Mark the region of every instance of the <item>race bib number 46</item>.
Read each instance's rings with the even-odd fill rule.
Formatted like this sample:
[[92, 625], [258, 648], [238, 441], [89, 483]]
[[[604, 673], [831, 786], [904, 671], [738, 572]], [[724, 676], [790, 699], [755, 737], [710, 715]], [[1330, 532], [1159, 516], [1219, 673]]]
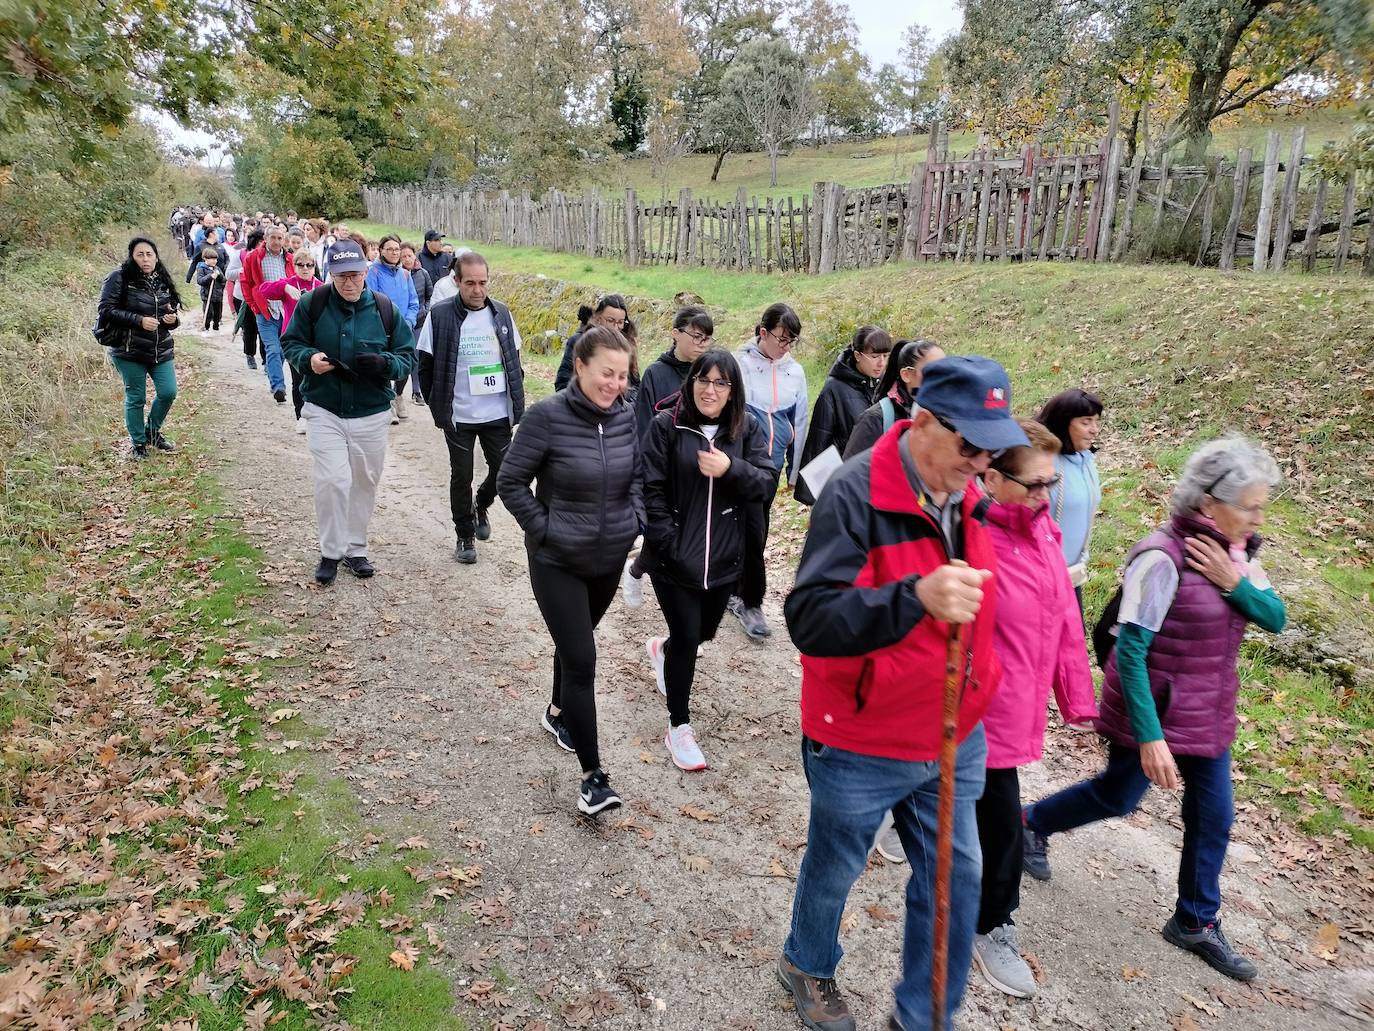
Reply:
[[469, 368], [469, 391], [472, 396], [488, 395], [504, 393], [506, 388], [504, 367], [500, 363], [491, 365], [475, 366]]

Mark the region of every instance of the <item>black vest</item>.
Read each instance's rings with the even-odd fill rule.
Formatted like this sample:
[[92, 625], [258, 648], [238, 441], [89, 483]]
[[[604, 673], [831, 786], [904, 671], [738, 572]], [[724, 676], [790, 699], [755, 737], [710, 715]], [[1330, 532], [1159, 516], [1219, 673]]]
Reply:
[[[432, 387], [426, 399], [436, 427], [447, 430], [453, 426], [452, 406], [459, 364], [457, 360], [462, 324], [469, 312], [456, 296], [439, 302], [430, 309], [429, 316], [433, 365]], [[523, 415], [525, 404], [522, 369], [516, 344], [516, 331], [511, 313], [505, 305], [488, 297], [487, 305], [491, 312], [500, 349], [509, 400], [512, 426], [517, 424]]]

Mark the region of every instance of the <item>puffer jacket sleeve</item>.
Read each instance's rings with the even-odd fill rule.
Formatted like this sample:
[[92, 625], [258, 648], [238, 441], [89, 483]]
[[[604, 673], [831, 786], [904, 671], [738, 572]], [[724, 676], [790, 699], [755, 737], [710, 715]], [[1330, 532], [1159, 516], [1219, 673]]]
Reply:
[[123, 284], [123, 268], [117, 268], [108, 275], [103, 284], [98, 304], [98, 317], [100, 322], [132, 327], [141, 328], [142, 315], [126, 308], [120, 308], [119, 302]]
[[641, 472], [642, 497], [645, 514], [645, 539], [650, 548], [661, 554], [669, 554], [676, 531], [672, 500], [669, 496], [671, 477], [669, 463], [676, 459], [673, 422], [671, 413], [661, 413], [650, 422], [647, 435], [642, 437]]
[[564, 352], [555, 379], [555, 391], [564, 389], [571, 380], [574, 370], [574, 348], [576, 340], [579, 334], [572, 334], [565, 343]]
[[760, 502], [767, 498], [773, 486], [775, 472], [767, 448], [767, 443], [756, 421], [746, 415], [741, 446], [742, 458], [732, 461], [721, 481], [743, 501]]
[[1081, 614], [1063, 556], [1059, 533], [1056, 527], [1052, 539], [1041, 548], [1041, 559], [1055, 571], [1056, 587], [1056, 606], [1061, 616], [1061, 631], [1056, 654], [1052, 684], [1060, 714], [1066, 724], [1089, 724], [1099, 713], [1089, 661]]
[[818, 396], [814, 411], [811, 417], [799, 464], [802, 469], [834, 442], [833, 438], [836, 422], [836, 402], [835, 391], [829, 388], [829, 381]]
[[535, 544], [542, 543], [548, 528], [548, 511], [530, 488], [543, 464], [550, 445], [550, 419], [548, 408], [550, 400], [535, 405], [527, 412], [502, 461], [497, 483], [498, 494], [503, 504]]

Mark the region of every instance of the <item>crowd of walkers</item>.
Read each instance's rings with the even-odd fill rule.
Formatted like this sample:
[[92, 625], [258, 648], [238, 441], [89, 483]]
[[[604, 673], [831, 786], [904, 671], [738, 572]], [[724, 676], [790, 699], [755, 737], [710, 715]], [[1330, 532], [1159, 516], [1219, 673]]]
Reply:
[[[740, 347], [717, 348], [711, 313], [694, 304], [677, 312], [661, 353], [640, 373], [630, 304], [612, 293], [587, 306], [565, 348], [554, 395], [526, 407], [521, 336], [510, 308], [490, 296], [487, 260], [428, 231], [419, 249], [387, 236], [371, 249], [342, 226], [264, 215], [242, 222], [209, 213], [172, 220], [202, 294], [202, 326], [218, 322], [216, 288], [251, 320], [272, 395], [285, 403], [285, 368], [312, 456], [320, 552], [315, 581], [329, 586], [340, 567], [369, 578], [368, 531], [392, 422], [403, 417], [405, 398], [426, 407], [448, 448], [456, 561], [474, 565], [498, 497], [524, 533], [531, 588], [554, 647], [549, 698], [536, 721], [579, 765], [577, 809], [591, 816], [623, 804], [598, 750], [596, 628], [619, 597], [630, 609], [644, 605], [647, 576], [667, 630], [644, 645], [666, 712], [665, 751], [684, 772], [709, 766], [690, 719], [697, 660], [728, 614], [761, 646], [774, 634], [763, 612], [770, 515], [780, 488], [813, 510], [783, 618], [802, 663], [800, 757], [810, 794], [809, 831], [777, 974], [807, 1028], [844, 1031], [856, 1025], [835, 979], [846, 898], [876, 849], [890, 863], [911, 862], [902, 963], [888, 1029], [910, 1031], [953, 1019], [971, 968], [1011, 997], [1032, 997], [1036, 981], [1020, 950], [1017, 915], [1022, 874], [1048, 881], [1053, 835], [1134, 811], [1151, 786], [1182, 791], [1183, 843], [1175, 904], [1162, 936], [1235, 979], [1252, 979], [1257, 968], [1221, 931], [1220, 880], [1232, 819], [1230, 749], [1237, 729], [1238, 651], [1247, 626], [1281, 631], [1286, 612], [1258, 560], [1259, 530], [1279, 468], [1258, 444], [1236, 435], [1202, 444], [1186, 462], [1174, 488], [1169, 519], [1130, 549], [1116, 594], [1093, 626], [1092, 649], [1105, 677], [1095, 690], [1082, 595], [1102, 492], [1095, 457], [1104, 406], [1091, 392], [1071, 387], [1052, 397], [1033, 418], [1016, 418], [1009, 375], [996, 361], [870, 324], [857, 329], [811, 403], [805, 369], [794, 357], [803, 322], [785, 302], [767, 306]], [[97, 331], [125, 385], [125, 416], [135, 458], [171, 448], [161, 431], [176, 391], [171, 336], [187, 306], [152, 240], [138, 237], [103, 287]], [[942, 711], [948, 689], [957, 686], [946, 1012], [931, 1014]], [[1027, 804], [1017, 770], [1042, 758], [1051, 697], [1062, 723], [1107, 739], [1106, 766], [1097, 776]], [[479, 446], [486, 475], [473, 491]]]

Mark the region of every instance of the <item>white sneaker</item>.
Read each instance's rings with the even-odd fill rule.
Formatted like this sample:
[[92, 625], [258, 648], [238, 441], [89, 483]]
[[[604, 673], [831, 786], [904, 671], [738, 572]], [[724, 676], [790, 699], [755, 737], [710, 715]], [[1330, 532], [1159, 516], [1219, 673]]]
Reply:
[[409, 418], [406, 399], [403, 394], [395, 397], [394, 401], [395, 415], [398, 420], [405, 420]]
[[655, 637], [647, 640], [645, 647], [654, 669], [658, 692], [666, 698], [666, 686], [664, 672], [664, 664], [665, 660], [664, 647], [667, 639]]
[[632, 575], [630, 571], [633, 564], [633, 558], [626, 561], [621, 581], [622, 599], [626, 607], [633, 609], [641, 608], [644, 600], [643, 593], [643, 580]]
[[883, 821], [875, 838], [874, 849], [889, 863], [900, 865], [906, 862], [906, 857], [900, 837], [896, 830], [892, 813], [890, 809], [885, 815]]
[[391, 413], [390, 424], [395, 425], [399, 423], [400, 419], [397, 410], [397, 405], [394, 399], [389, 406]]
[[699, 771], [707, 768], [707, 764], [694, 736], [694, 732], [690, 724], [683, 724], [677, 727], [670, 727], [665, 736], [665, 743], [676, 766], [685, 771]]
[[306, 423], [300, 418], [296, 418], [295, 431], [297, 435], [305, 435], [307, 431]]

